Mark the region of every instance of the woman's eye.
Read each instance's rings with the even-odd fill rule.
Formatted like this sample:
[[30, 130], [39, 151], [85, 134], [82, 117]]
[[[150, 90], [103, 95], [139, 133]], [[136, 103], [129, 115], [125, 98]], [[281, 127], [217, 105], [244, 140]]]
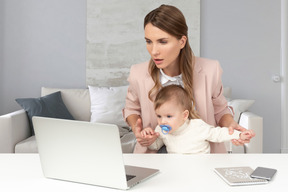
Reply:
[[146, 40], [146, 42], [147, 44], [151, 44], [151, 41], [150, 40]]
[[157, 115], [157, 118], [161, 118], [161, 116], [159, 115]]
[[161, 44], [166, 44], [168, 42], [166, 41], [160, 41]]

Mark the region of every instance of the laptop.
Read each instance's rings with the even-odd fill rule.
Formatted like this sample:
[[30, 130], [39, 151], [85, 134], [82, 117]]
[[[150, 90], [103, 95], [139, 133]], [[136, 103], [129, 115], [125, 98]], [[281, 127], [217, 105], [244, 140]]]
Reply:
[[43, 173], [45, 177], [55, 179], [94, 185], [119, 189], [128, 189], [135, 185], [159, 172], [159, 169], [154, 169], [139, 167], [124, 165], [118, 126], [111, 124], [93, 123], [89, 122], [40, 117], [34, 116], [32, 119]]

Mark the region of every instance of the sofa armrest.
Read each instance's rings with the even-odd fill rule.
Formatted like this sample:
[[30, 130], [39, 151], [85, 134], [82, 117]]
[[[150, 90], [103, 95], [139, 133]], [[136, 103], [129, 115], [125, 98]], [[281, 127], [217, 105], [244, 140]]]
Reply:
[[15, 149], [15, 145], [19, 142], [31, 136], [31, 131], [30, 131], [28, 119], [25, 111], [23, 110], [19, 110], [14, 112], [0, 116], [0, 153], [14, 153]]
[[[263, 153], [263, 118], [251, 112], [243, 112], [240, 117], [239, 124], [240, 125], [245, 128], [248, 129], [253, 129], [256, 135], [255, 137], [250, 140], [250, 143], [244, 145], [244, 153]], [[243, 151], [243, 147], [238, 147], [233, 145], [233, 153], [235, 153], [239, 152], [239, 149]]]
[[249, 129], [253, 129], [256, 135], [255, 137], [251, 139], [250, 143], [246, 144], [246, 153], [263, 153], [263, 118], [251, 112], [245, 112], [241, 114], [241, 117], [239, 121], [239, 124], [245, 128]]
[[136, 138], [133, 132], [132, 131], [122, 136], [120, 140], [121, 140], [122, 152], [125, 153], [133, 153], [136, 142]]

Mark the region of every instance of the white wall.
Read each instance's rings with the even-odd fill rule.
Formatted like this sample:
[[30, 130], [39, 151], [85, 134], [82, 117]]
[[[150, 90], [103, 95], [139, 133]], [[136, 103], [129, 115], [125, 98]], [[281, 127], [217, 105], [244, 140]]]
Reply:
[[4, 72], [4, 55], [3, 57], [4, 49], [4, 44], [3, 46], [4, 39], [4, 35], [3, 31], [4, 27], [2, 24], [4, 20], [4, 5], [3, 1], [0, 1], [0, 115], [4, 113], [4, 109], [2, 103], [4, 102], [4, 98], [3, 91], [4, 91], [3, 86], [4, 80], [3, 76]]
[[[86, 37], [86, 0], [0, 0], [0, 111], [0, 115], [20, 109], [14, 100], [18, 97], [35, 97], [40, 96], [40, 86], [69, 88], [86, 87], [86, 73], [85, 55]], [[224, 70], [223, 83], [233, 88], [233, 96], [245, 99], [254, 99], [257, 101], [250, 110], [264, 117], [264, 152], [280, 152], [280, 84], [276, 84], [271, 81], [272, 74], [280, 72], [280, 0], [201, 0], [201, 55], [207, 57], [219, 60]]]
[[223, 80], [223, 85], [232, 87], [232, 97], [240, 99], [255, 99], [255, 103], [250, 109], [264, 118], [264, 152], [280, 152], [281, 144], [281, 83], [274, 83], [271, 78], [273, 74], [281, 74], [280, 69], [280, 45], [281, 23], [281, 0], [276, 0], [201, 0], [201, 56], [219, 60], [224, 71]]
[[282, 109], [281, 111], [282, 113], [281, 118], [282, 122], [281, 143], [281, 152], [286, 153], [288, 153], [288, 118], [287, 120], [288, 112], [288, 104], [287, 100], [288, 96], [288, 87], [287, 89], [288, 81], [287, 77], [288, 73], [288, 4], [287, 0], [281, 0], [281, 51], [282, 71], [282, 83], [281, 87], [282, 91], [281, 98], [281, 105]]
[[13, 99], [19, 97], [33, 97], [40, 96], [40, 90], [41, 86], [54, 87], [85, 87], [85, 57], [86, 35], [86, 0], [81, 0], [0, 0], [1, 27], [0, 46], [4, 48], [1, 52], [1, 86], [0, 115], [20, 108]]

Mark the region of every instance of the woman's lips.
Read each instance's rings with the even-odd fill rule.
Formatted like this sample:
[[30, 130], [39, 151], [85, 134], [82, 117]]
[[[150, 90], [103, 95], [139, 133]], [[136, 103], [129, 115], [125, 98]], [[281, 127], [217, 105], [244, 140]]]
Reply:
[[161, 64], [163, 61], [163, 59], [154, 59], [154, 63], [157, 64]]

